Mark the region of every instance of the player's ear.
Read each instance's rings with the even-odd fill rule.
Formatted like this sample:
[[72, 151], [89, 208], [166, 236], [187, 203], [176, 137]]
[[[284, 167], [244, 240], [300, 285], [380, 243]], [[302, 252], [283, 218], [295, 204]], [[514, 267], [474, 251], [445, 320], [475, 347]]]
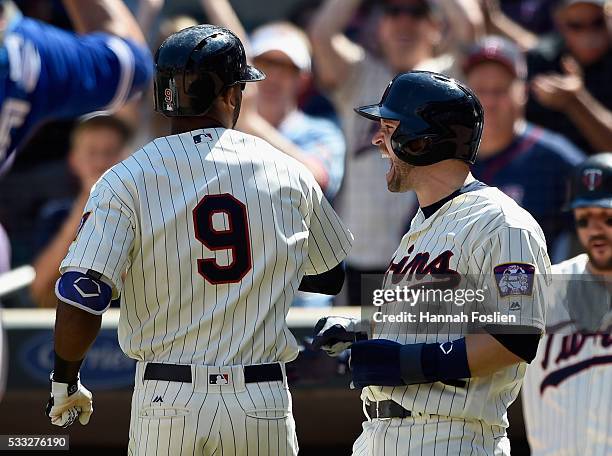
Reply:
[[240, 104], [241, 98], [241, 88], [239, 84], [235, 84], [227, 89], [226, 94], [228, 98], [226, 102], [232, 111]]

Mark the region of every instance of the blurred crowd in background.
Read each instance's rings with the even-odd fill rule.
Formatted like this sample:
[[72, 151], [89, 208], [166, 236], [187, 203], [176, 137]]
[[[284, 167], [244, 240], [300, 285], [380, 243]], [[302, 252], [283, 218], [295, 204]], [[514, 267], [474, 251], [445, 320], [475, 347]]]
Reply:
[[[361, 303], [361, 274], [382, 274], [417, 208], [415, 195], [388, 193], [384, 178], [389, 165], [370, 140], [376, 125], [354, 114], [353, 107], [378, 102], [387, 83], [399, 72], [414, 70], [438, 71], [464, 81], [476, 92], [485, 109], [485, 127], [478, 160], [471, 172], [484, 183], [498, 187], [531, 213], [544, 229], [552, 262], [561, 261], [576, 253], [572, 216], [563, 210], [568, 172], [588, 155], [612, 149], [612, 0], [349, 0], [257, 1], [258, 16], [241, 1], [213, 0], [125, 0], [143, 30], [153, 53], [167, 36], [186, 27], [205, 22], [226, 26], [242, 37], [250, 59], [268, 78], [245, 91], [238, 129], [261, 137], [307, 166], [356, 238], [348, 260], [346, 289], [334, 304]], [[167, 119], [153, 111], [152, 88], [138, 100], [132, 101], [115, 114], [54, 122], [42, 126], [21, 150], [11, 172], [0, 181], [0, 272], [31, 263], [37, 272], [30, 289], [33, 306], [55, 307], [54, 287], [60, 262], [75, 236], [89, 190], [104, 171], [153, 138], [169, 134]], [[15, 2], [24, 14], [69, 30], [72, 26], [59, 0], [27, 0]], [[300, 294], [295, 305], [308, 306], [331, 305], [330, 297]], [[262, 11], [269, 2], [271, 22], [261, 23]], [[282, 18], [274, 11], [283, 4]]]

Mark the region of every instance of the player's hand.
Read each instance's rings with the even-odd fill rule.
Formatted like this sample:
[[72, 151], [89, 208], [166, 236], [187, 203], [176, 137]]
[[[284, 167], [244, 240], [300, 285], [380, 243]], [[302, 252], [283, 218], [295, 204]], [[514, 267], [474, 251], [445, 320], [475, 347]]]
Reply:
[[67, 427], [73, 424], [77, 419], [83, 425], [88, 424], [90, 417], [93, 412], [92, 399], [92, 393], [81, 384], [79, 379], [74, 383], [64, 383], [51, 381], [51, 395], [46, 407], [46, 414], [51, 419], [51, 423], [56, 426]]
[[359, 329], [359, 320], [352, 318], [332, 316], [320, 318], [314, 329], [312, 347], [316, 349], [322, 349], [330, 356], [334, 357], [339, 355], [345, 350], [351, 347], [352, 344], [358, 340], [362, 340], [367, 339], [367, 334]]
[[372, 385], [379, 386], [401, 386], [405, 384], [401, 377], [400, 354], [401, 344], [396, 342], [384, 339], [373, 339], [355, 342], [352, 346], [351, 351], [350, 366], [352, 374], [352, 384], [358, 388], [364, 387]]

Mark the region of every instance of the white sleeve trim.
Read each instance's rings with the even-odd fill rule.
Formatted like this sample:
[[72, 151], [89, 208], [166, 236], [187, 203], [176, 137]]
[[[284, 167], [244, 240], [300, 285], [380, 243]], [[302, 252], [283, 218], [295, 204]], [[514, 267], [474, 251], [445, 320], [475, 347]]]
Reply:
[[119, 61], [120, 73], [116, 91], [114, 96], [111, 100], [108, 105], [101, 110], [87, 114], [86, 119], [100, 115], [111, 114], [117, 111], [127, 102], [129, 93], [132, 85], [135, 69], [135, 60], [132, 51], [124, 41], [116, 37], [110, 37], [107, 42], [107, 46], [113, 51]]

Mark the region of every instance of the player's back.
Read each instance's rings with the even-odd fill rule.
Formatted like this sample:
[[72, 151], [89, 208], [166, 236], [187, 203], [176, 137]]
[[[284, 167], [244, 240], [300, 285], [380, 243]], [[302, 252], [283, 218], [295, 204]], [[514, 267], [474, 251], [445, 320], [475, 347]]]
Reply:
[[[312, 250], [309, 254], [311, 215], [317, 216], [319, 188], [304, 166], [257, 138], [234, 131], [219, 128], [194, 131], [157, 139], [109, 171], [103, 178], [135, 213], [134, 240], [122, 297], [119, 340], [127, 354], [138, 359], [214, 365], [245, 364], [292, 360], [297, 354], [297, 344], [284, 322], [290, 303], [304, 273], [313, 274]], [[329, 242], [342, 246], [347, 233], [334, 233], [335, 226], [329, 226]]]

